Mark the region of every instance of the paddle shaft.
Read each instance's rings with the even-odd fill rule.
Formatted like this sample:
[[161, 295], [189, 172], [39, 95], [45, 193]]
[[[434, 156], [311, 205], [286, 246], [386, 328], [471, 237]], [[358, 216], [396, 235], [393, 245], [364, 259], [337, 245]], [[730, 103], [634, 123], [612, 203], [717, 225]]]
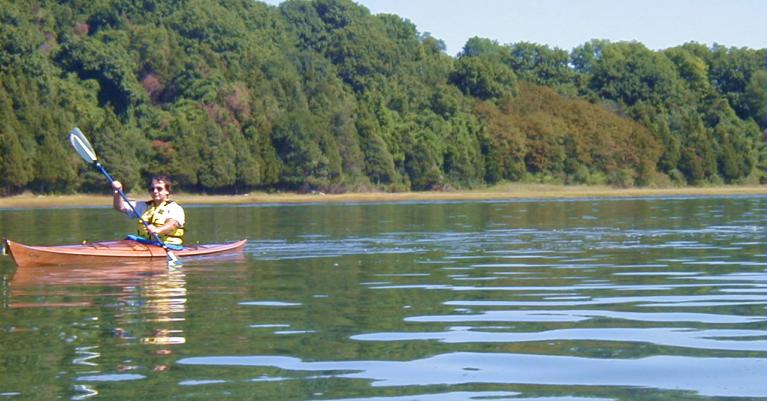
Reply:
[[[172, 259], [176, 259], [172, 253], [167, 247], [157, 234], [149, 231], [149, 224], [139, 215], [127, 196], [121, 189], [117, 190], [121, 197], [130, 208], [133, 213], [140, 221], [145, 227], [152, 237], [166, 252]], [[93, 164], [109, 181], [111, 184], [114, 180], [104, 167], [96, 160]]]

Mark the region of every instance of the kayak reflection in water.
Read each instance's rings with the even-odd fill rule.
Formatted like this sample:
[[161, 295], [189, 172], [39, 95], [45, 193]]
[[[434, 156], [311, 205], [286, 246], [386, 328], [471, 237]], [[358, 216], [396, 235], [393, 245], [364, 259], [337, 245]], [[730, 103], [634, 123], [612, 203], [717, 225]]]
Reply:
[[169, 249], [176, 250], [182, 249], [185, 219], [185, 214], [183, 208], [170, 198], [170, 194], [172, 185], [170, 179], [166, 176], [153, 176], [150, 182], [148, 190], [152, 199], [144, 202], [130, 201], [136, 213], [135, 215], [130, 206], [121, 196], [122, 184], [118, 181], [113, 181], [112, 186], [114, 191], [113, 204], [114, 209], [126, 214], [132, 218], [141, 218], [148, 223], [148, 228], [139, 220], [136, 235], [129, 235], [128, 239], [150, 244], [157, 244], [152, 237], [152, 233], [157, 234]]

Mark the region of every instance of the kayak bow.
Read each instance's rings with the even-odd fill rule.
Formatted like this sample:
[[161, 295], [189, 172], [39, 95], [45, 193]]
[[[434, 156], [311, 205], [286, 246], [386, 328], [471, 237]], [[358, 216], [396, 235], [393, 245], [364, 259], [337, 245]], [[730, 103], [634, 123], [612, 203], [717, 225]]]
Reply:
[[[96, 242], [69, 245], [49, 246], [30, 246], [4, 239], [4, 246], [18, 267], [49, 265], [73, 265], [148, 260], [166, 258], [166, 252], [161, 246], [143, 244], [135, 241], [127, 240]], [[182, 250], [174, 251], [175, 255], [193, 257], [241, 252], [247, 240], [243, 239], [239, 241], [228, 243], [188, 245]]]

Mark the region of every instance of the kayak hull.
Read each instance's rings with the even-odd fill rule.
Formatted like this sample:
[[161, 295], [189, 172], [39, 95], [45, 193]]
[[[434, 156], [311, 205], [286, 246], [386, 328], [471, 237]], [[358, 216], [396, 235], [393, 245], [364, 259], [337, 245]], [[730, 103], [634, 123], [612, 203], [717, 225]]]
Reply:
[[[4, 248], [19, 268], [34, 266], [99, 264], [132, 261], [146, 261], [166, 258], [166, 251], [160, 246], [143, 244], [135, 241], [127, 240], [96, 242], [69, 245], [49, 246], [31, 246], [4, 239]], [[213, 244], [200, 244], [185, 246], [183, 250], [171, 251], [180, 258], [189, 257], [211, 256], [241, 252], [247, 240], [241, 240], [236, 242]]]

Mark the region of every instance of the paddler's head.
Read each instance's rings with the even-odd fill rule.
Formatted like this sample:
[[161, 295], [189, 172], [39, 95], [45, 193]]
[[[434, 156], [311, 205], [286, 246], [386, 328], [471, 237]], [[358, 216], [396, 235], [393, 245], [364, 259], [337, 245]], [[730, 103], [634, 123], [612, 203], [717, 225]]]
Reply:
[[148, 188], [153, 202], [156, 206], [161, 204], [163, 202], [169, 200], [172, 185], [170, 179], [166, 176], [153, 176], [150, 182], [150, 184]]

